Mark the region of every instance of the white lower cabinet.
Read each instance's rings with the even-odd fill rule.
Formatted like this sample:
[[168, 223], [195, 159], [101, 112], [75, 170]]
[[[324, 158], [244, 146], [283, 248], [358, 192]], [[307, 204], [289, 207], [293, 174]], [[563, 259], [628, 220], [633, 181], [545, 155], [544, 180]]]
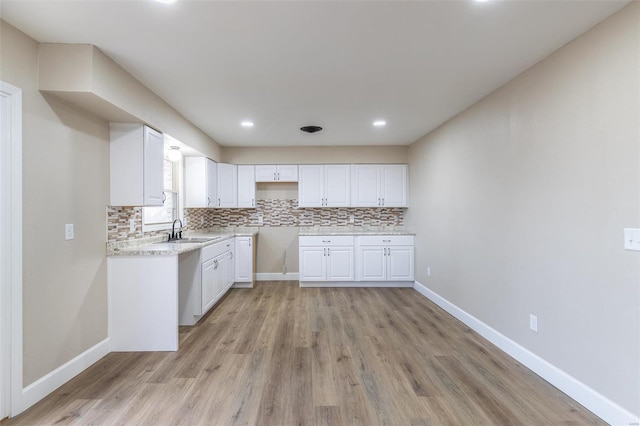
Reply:
[[235, 275], [234, 279], [235, 283], [234, 287], [245, 287], [252, 288], [253, 286], [255, 274], [254, 270], [255, 260], [255, 244], [254, 237], [250, 236], [235, 237], [235, 250], [234, 255]]
[[234, 239], [232, 238], [205, 247], [201, 249], [179, 255], [179, 325], [193, 325], [214, 306], [217, 301], [225, 294], [234, 282]]
[[337, 236], [299, 236], [299, 277], [300, 285], [304, 287], [321, 286], [366, 287], [409, 287], [413, 285], [414, 279], [414, 237], [410, 235], [395, 235]]
[[112, 352], [162, 351], [176, 351], [178, 347], [178, 290], [177, 286], [179, 261], [178, 255], [169, 255], [165, 256], [115, 256], [107, 258], [109, 298], [109, 332]]
[[414, 281], [414, 236], [360, 236], [356, 238], [356, 280], [361, 281]]
[[355, 277], [354, 274], [354, 257], [353, 236], [326, 236], [322, 237], [312, 236], [299, 236], [299, 281], [353, 281]]

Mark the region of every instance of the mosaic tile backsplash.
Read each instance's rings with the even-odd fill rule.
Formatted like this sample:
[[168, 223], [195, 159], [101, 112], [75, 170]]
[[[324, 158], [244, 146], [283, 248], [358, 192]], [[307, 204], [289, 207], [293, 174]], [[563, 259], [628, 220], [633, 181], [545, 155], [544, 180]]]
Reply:
[[[224, 226], [254, 227], [265, 226], [273, 227], [324, 226], [404, 226], [404, 208], [298, 208], [298, 203], [296, 199], [268, 199], [258, 201], [255, 209], [230, 209], [192, 208], [185, 209], [187, 229], [191, 231], [201, 229]], [[108, 242], [132, 240], [166, 233], [167, 231], [142, 232], [142, 207], [120, 207], [108, 206], [107, 211], [107, 236]], [[130, 232], [129, 219], [135, 219], [135, 232]], [[351, 215], [354, 215], [354, 223], [349, 221]]]

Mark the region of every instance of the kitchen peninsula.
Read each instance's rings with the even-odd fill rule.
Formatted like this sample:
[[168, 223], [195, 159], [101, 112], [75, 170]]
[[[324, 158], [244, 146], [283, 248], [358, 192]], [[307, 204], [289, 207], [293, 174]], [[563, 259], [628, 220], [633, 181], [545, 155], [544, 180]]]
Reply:
[[110, 333], [113, 351], [176, 351], [178, 347], [178, 326], [194, 324], [220, 300], [232, 285], [239, 287], [252, 287], [254, 280], [255, 250], [258, 230], [254, 228], [217, 228], [190, 233], [184, 241], [168, 242], [165, 235], [136, 240], [114, 243], [107, 245], [108, 257]]

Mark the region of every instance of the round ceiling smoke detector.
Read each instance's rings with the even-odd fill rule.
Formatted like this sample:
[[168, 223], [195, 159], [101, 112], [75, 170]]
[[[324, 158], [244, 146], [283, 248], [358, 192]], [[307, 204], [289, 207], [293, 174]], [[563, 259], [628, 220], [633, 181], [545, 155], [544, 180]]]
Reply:
[[322, 127], [318, 126], [304, 126], [300, 128], [301, 131], [309, 133], [314, 133], [319, 131], [322, 130]]

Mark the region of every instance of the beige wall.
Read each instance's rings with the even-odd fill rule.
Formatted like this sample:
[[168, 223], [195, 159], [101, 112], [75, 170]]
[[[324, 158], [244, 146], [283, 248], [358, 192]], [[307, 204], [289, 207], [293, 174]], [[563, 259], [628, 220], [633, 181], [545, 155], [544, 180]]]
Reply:
[[[640, 253], [623, 250], [623, 227], [640, 227], [640, 3], [635, 2], [422, 139], [409, 148], [412, 208], [407, 211], [406, 222], [417, 230], [417, 280], [464, 310], [636, 415], [640, 414]], [[538, 315], [539, 333], [529, 331], [529, 313]]]
[[[355, 146], [353, 147], [299, 147], [241, 148], [223, 147], [222, 155], [223, 161], [236, 164], [299, 164], [350, 163], [408, 163], [408, 146]], [[288, 272], [298, 272], [298, 227], [261, 227], [258, 243], [258, 258], [256, 269], [258, 273], [282, 273], [284, 263]], [[297, 183], [260, 183], [257, 187], [256, 199], [297, 199]], [[286, 250], [286, 259], [284, 254]]]
[[[108, 202], [109, 188], [109, 128], [107, 123], [71, 108], [52, 97], [45, 97], [37, 91], [37, 69], [38, 43], [6, 23], [0, 20], [0, 49], [2, 56], [0, 67], [0, 79], [23, 90], [23, 296], [24, 386], [28, 385], [107, 337], [107, 284], [105, 246], [105, 207]], [[69, 242], [64, 239], [64, 223], [73, 223], [75, 227], [75, 239]]]
[[234, 147], [222, 147], [222, 162], [238, 164], [303, 164], [346, 163], [408, 163], [408, 146], [330, 146], [328, 147]]

